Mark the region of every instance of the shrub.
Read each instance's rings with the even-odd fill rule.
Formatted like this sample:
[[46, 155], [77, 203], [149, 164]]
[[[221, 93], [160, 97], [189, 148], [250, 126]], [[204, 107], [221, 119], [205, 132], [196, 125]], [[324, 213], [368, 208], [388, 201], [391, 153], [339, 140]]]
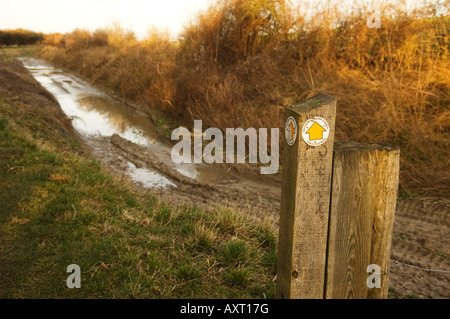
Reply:
[[44, 40], [44, 35], [41, 33], [37, 33], [32, 31], [21, 29], [17, 29], [13, 30], [0, 30], [0, 45], [28, 45], [35, 44], [39, 43]]

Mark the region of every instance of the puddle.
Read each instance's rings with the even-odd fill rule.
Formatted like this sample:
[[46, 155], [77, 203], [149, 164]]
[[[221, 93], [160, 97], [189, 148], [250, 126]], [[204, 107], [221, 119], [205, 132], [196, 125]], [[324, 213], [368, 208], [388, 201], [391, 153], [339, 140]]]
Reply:
[[147, 188], [166, 188], [167, 186], [171, 186], [175, 187], [177, 186], [165, 177], [159, 174], [149, 170], [141, 168], [137, 168], [133, 163], [128, 162], [127, 174], [136, 182]]
[[141, 116], [136, 112], [125, 107], [122, 104], [107, 96], [95, 95], [90, 95], [81, 96], [76, 101], [84, 114], [79, 117], [81, 123], [77, 124], [84, 130], [93, 134], [97, 133], [104, 136], [112, 136], [114, 133], [136, 144], [147, 146], [156, 143], [156, 131], [151, 121], [146, 116]]
[[152, 150], [154, 150], [159, 159], [178, 172], [183, 175], [189, 178], [194, 179], [204, 184], [212, 184], [229, 183], [230, 177], [225, 172], [215, 167], [203, 164], [185, 163], [176, 164], [172, 161], [170, 152], [172, 150], [164, 146], [156, 145], [152, 146]]
[[[89, 144], [94, 147], [96, 155], [101, 159], [107, 154], [116, 158], [125, 157], [115, 153], [122, 150], [112, 150], [106, 149], [112, 147], [106, 138], [116, 134], [124, 139], [148, 149], [164, 163], [181, 174], [189, 178], [194, 179], [202, 183], [216, 184], [229, 182], [230, 178], [222, 171], [206, 164], [176, 164], [171, 160], [169, 148], [157, 141], [155, 128], [152, 121], [144, 114], [128, 107], [102, 92], [94, 88], [84, 81], [78, 78], [50, 65], [44, 61], [32, 58], [18, 58], [40, 84], [55, 97], [64, 113], [72, 120], [72, 125]], [[164, 176], [154, 171], [139, 167], [127, 160], [126, 165], [120, 169], [137, 183], [147, 188], [164, 188], [169, 186], [176, 187], [174, 183]]]
[[135, 112], [107, 95], [91, 87], [85, 82], [71, 75], [66, 74], [61, 70], [46, 64], [42, 61], [30, 58], [21, 58], [20, 60], [42, 86], [55, 96], [65, 114], [72, 119], [72, 123], [75, 129], [84, 135], [109, 136], [116, 134], [134, 143], [142, 145], [148, 145], [156, 143], [156, 131], [151, 120], [143, 116], [138, 116], [137, 112]]

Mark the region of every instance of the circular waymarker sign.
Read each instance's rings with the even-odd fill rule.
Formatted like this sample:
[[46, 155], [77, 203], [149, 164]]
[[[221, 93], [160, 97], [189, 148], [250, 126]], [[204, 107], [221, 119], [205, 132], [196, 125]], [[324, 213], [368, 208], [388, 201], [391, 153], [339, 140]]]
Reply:
[[289, 146], [292, 146], [295, 142], [297, 135], [298, 130], [296, 121], [295, 120], [291, 115], [287, 120], [285, 126], [285, 135], [286, 141]]
[[325, 119], [319, 117], [315, 117], [311, 119], [309, 119], [305, 122], [302, 129], [302, 136], [304, 141], [309, 145], [313, 146], [317, 146], [323, 144], [327, 139], [329, 135], [329, 130], [330, 132], [329, 126]]

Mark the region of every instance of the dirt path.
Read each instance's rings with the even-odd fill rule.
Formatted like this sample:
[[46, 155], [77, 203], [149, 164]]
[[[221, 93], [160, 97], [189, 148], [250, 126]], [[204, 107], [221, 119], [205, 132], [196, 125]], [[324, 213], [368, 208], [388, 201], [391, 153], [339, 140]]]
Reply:
[[450, 298], [450, 210], [450, 199], [422, 198], [420, 199], [406, 199], [398, 203], [394, 224], [390, 285], [401, 294], [417, 295], [423, 298]]
[[148, 148], [130, 142], [117, 135], [111, 137], [86, 141], [86, 145], [96, 158], [100, 159], [105, 166], [118, 175], [127, 176], [124, 172], [129, 162], [139, 168], [144, 168], [154, 171], [168, 178], [177, 187], [165, 187], [145, 188], [137, 186], [137, 191], [151, 192], [164, 201], [176, 206], [195, 205], [206, 207], [213, 207], [219, 205], [224, 205], [244, 210], [249, 217], [261, 220], [268, 218], [277, 221], [280, 202], [281, 181], [276, 177], [267, 178], [267, 180], [250, 173], [252, 167], [231, 167], [221, 166], [208, 168], [216, 170], [209, 181], [204, 181], [188, 178], [169, 165], [171, 159], [166, 147]]

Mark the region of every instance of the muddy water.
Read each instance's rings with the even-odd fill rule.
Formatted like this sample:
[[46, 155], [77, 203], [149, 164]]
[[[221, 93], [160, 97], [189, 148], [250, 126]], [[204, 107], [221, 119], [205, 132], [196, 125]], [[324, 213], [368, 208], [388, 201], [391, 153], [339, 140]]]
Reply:
[[[35, 79], [57, 99], [63, 111], [72, 121], [72, 125], [80, 134], [85, 141], [94, 151], [94, 155], [116, 171], [127, 174], [135, 182], [146, 188], [164, 188], [169, 186], [177, 187], [176, 180], [163, 174], [168, 170], [173, 170], [189, 179], [195, 180], [201, 183], [214, 184], [227, 183], [230, 179], [224, 172], [205, 164], [174, 164], [170, 156], [170, 148], [157, 140], [155, 127], [148, 116], [133, 109], [94, 88], [84, 81], [74, 76], [52, 66], [41, 60], [30, 58], [18, 58], [31, 73]], [[159, 160], [160, 165], [147, 165], [148, 161], [134, 161], [136, 151], [142, 154], [146, 152]], [[128, 141], [127, 147], [117, 147], [117, 143], [111, 143], [112, 136]]]

